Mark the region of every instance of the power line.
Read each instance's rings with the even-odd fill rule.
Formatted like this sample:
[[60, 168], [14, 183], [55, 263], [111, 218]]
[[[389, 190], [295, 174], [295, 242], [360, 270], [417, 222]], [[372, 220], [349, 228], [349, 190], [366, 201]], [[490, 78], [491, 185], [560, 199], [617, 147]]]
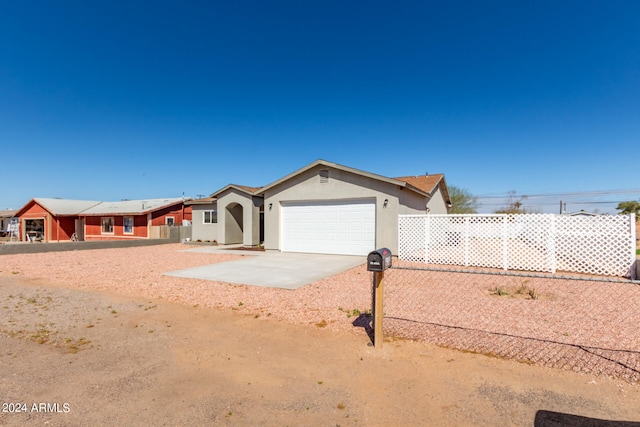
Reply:
[[[568, 200], [566, 201], [562, 201], [571, 204], [580, 204], [584, 205], [595, 204], [618, 204], [624, 201], [574, 201]], [[560, 201], [551, 201], [547, 202], [537, 202], [529, 205], [536, 206], [557, 206]], [[506, 202], [496, 203], [487, 203], [477, 202], [483, 206], [504, 206]], [[523, 202], [523, 206], [528, 204]]]
[[512, 197], [534, 198], [543, 197], [553, 197], [590, 196], [594, 196], [616, 194], [624, 194], [637, 193], [640, 197], [640, 189], [616, 189], [614, 190], [603, 190], [589, 191], [567, 192], [550, 193], [528, 194], [519, 194], [510, 192], [499, 194], [475, 195], [479, 199], [502, 199]]

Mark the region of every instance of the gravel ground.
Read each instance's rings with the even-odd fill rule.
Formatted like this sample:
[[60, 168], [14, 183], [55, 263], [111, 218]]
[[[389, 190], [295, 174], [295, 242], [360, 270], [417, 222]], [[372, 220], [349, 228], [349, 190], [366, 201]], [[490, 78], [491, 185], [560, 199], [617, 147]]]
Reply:
[[370, 273], [366, 272], [364, 265], [295, 290], [268, 288], [166, 276], [161, 273], [243, 258], [245, 255], [227, 254], [223, 252], [209, 253], [186, 252], [183, 244], [170, 244], [146, 247], [12, 255], [0, 255], [0, 274], [21, 276], [32, 279], [40, 279], [82, 289], [106, 290], [125, 295], [162, 299], [194, 306], [225, 308], [249, 313], [255, 316], [266, 316], [294, 323], [311, 324], [325, 324], [329, 327], [341, 330], [353, 330], [353, 312], [370, 309], [371, 301]]
[[[385, 296], [385, 330], [392, 334], [423, 340], [452, 348], [493, 355], [551, 367], [618, 378], [637, 383], [640, 378], [640, 286], [632, 284], [511, 277], [441, 272], [411, 272], [392, 270], [388, 275]], [[265, 316], [297, 324], [312, 324], [329, 329], [345, 331], [364, 324], [358, 314], [371, 308], [371, 275], [361, 266], [295, 290], [276, 289], [163, 276], [164, 272], [237, 259], [243, 255], [183, 252], [185, 245], [176, 244], [134, 248], [0, 256], [0, 275], [15, 275], [33, 279], [40, 279], [82, 289], [104, 290], [146, 298], [157, 298], [189, 305], [236, 310], [257, 317]]]
[[387, 274], [385, 293], [385, 328], [392, 334], [426, 341], [447, 347], [493, 355], [525, 362], [600, 376], [608, 376], [634, 382], [640, 380], [640, 284], [622, 280], [614, 282], [446, 272], [393, 269]]

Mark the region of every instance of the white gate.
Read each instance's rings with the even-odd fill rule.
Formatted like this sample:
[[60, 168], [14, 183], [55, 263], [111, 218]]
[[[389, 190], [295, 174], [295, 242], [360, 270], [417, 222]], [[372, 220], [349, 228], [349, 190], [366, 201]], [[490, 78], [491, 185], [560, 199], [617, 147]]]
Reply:
[[602, 215], [586, 217], [548, 214], [495, 214], [481, 215], [399, 215], [399, 260], [432, 264], [441, 264], [534, 271], [554, 272], [558, 270], [612, 276], [626, 276], [632, 274], [631, 270], [636, 258], [635, 251], [635, 215]]

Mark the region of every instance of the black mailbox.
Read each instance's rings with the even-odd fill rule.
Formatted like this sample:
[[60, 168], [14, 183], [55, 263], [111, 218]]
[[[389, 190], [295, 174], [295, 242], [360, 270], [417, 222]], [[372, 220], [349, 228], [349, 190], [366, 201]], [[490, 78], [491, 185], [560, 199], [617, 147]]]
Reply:
[[382, 272], [389, 268], [392, 264], [391, 251], [385, 247], [380, 249], [376, 250], [369, 253], [367, 259], [367, 271]]

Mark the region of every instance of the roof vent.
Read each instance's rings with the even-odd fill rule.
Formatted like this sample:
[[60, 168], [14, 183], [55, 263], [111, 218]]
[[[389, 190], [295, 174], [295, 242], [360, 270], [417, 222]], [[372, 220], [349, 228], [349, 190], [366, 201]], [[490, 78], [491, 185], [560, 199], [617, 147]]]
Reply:
[[325, 169], [326, 170], [320, 170], [319, 174], [320, 178], [320, 183], [327, 183], [329, 178], [329, 170]]

